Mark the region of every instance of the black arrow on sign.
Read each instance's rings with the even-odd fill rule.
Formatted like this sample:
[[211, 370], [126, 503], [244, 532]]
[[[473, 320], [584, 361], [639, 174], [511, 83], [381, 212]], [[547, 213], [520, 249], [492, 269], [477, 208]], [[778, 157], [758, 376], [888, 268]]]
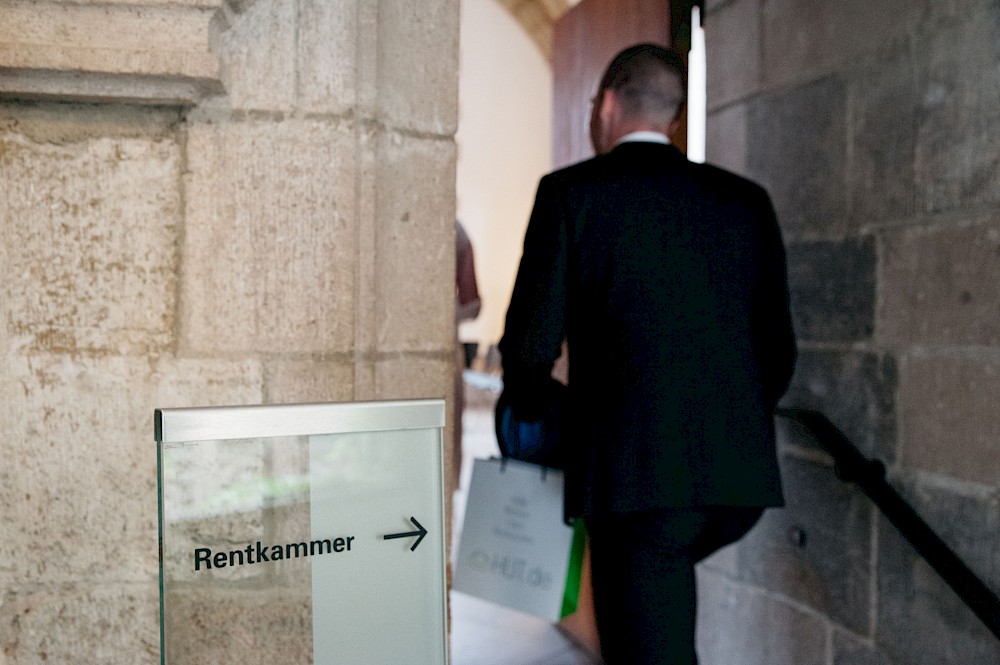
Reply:
[[410, 548], [410, 551], [414, 551], [428, 532], [412, 515], [409, 520], [416, 526], [418, 530], [409, 532], [390, 534], [384, 536], [384, 540], [417, 536], [417, 539]]

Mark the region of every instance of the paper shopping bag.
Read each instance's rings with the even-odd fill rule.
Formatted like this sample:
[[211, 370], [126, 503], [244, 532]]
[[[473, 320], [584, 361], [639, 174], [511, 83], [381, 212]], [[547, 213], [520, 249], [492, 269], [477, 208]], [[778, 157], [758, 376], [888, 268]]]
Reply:
[[576, 527], [567, 526], [563, 520], [563, 476], [561, 471], [510, 459], [475, 459], [458, 550], [453, 588], [458, 591], [555, 622], [576, 610], [585, 538], [581, 519]]

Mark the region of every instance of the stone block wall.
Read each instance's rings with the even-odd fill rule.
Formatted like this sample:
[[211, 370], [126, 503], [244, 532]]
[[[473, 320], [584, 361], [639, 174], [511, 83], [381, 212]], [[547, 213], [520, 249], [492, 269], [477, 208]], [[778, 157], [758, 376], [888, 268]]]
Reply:
[[[453, 391], [455, 151], [457, 112], [458, 5], [454, 2], [145, 0], [16, 2], [0, 6], [0, 534], [0, 664], [159, 662], [156, 469], [153, 410], [181, 406], [446, 397]], [[120, 41], [93, 48], [105, 32], [114, 32]]]
[[[802, 0], [708, 0], [705, 21], [709, 69], [708, 160], [759, 180], [770, 191], [785, 233], [800, 362], [784, 404], [823, 411], [866, 455], [886, 462], [891, 482], [989, 586], [1000, 590], [1000, 408], [1000, 330], [1000, 5], [991, 0], [892, 0], [825, 2]], [[745, 541], [703, 566], [701, 644], [705, 665], [907, 665], [1000, 663], [1000, 644], [857, 488], [836, 479], [831, 458], [797, 427], [781, 423], [781, 451], [788, 507], [770, 512]]]

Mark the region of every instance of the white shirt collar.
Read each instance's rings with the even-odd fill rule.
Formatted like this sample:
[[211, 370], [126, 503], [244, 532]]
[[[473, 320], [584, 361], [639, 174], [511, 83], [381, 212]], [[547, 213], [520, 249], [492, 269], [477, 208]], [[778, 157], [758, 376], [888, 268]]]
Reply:
[[628, 134], [619, 139], [617, 144], [628, 142], [649, 142], [670, 145], [670, 140], [666, 135], [655, 131], [637, 131]]

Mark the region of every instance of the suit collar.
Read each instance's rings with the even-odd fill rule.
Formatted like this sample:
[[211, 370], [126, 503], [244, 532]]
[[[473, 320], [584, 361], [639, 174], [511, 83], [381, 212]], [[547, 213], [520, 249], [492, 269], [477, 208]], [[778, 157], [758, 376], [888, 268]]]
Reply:
[[655, 142], [637, 141], [630, 141], [618, 144], [607, 154], [612, 155], [635, 156], [641, 155], [646, 156], [654, 156], [659, 159], [679, 160], [686, 161], [686, 157], [674, 144], [664, 144]]
[[668, 136], [659, 132], [651, 131], [636, 131], [625, 135], [616, 142], [616, 145], [629, 142], [644, 142], [657, 143], [667, 145], [671, 143]]

